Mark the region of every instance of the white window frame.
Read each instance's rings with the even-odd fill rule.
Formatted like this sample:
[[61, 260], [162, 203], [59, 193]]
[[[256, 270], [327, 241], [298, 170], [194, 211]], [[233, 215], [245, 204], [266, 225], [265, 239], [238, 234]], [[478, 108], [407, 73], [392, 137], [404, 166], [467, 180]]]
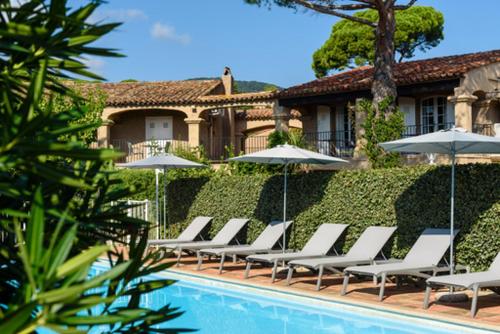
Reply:
[[[443, 129], [447, 127], [448, 123], [452, 123], [448, 119], [448, 105], [447, 96], [441, 95], [436, 95], [427, 97], [421, 100], [420, 104], [421, 110], [420, 115], [422, 134], [434, 132]], [[433, 103], [428, 107], [432, 107], [432, 115], [426, 112], [424, 104], [431, 99]], [[427, 120], [432, 118], [432, 123]], [[441, 122], [438, 121], [441, 116], [442, 118]], [[441, 101], [444, 104], [440, 104]]]

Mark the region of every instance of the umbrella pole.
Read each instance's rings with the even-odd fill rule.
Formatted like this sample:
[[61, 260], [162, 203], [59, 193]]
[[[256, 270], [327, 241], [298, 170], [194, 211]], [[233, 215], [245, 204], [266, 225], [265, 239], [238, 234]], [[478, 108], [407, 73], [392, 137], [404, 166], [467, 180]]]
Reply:
[[287, 199], [287, 177], [288, 163], [285, 163], [284, 176], [284, 183], [283, 212], [283, 253], [285, 253], [286, 249], [286, 219]]
[[156, 214], [157, 234], [157, 239], [160, 239], [160, 227], [159, 208], [159, 170], [157, 169], [155, 169], [155, 206]]
[[455, 144], [453, 144], [451, 158], [452, 158], [451, 175], [451, 185], [450, 208], [451, 212], [450, 215], [450, 275], [454, 275], [454, 211], [455, 189], [455, 154], [456, 156]]
[[165, 240], [167, 236], [167, 229], [166, 231], [167, 225], [167, 220], [166, 222], [167, 217], [166, 213], [167, 195], [167, 179], [166, 181], [167, 176], [166, 171], [167, 173], [167, 169], [164, 166], [163, 171], [163, 184], [164, 188], [163, 209], [163, 216], [164, 236]]

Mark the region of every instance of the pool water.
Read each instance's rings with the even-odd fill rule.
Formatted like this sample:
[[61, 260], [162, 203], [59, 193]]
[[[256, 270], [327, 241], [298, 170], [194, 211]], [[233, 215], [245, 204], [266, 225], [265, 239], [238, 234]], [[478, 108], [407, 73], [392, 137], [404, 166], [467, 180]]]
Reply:
[[194, 329], [203, 334], [262, 334], [266, 333], [279, 334], [331, 333], [354, 334], [404, 334], [408, 333], [449, 334], [458, 332], [440, 329], [435, 326], [424, 327], [410, 322], [373, 317], [354, 312], [336, 309], [333, 302], [331, 307], [321, 307], [290, 301], [283, 298], [270, 297], [265, 295], [214, 286], [208, 280], [199, 282], [181, 279], [173, 285], [144, 296], [142, 303], [146, 306], [152, 308], [158, 308], [169, 303], [173, 306], [180, 307], [185, 313], [180, 317], [164, 324], [165, 328], [189, 328]]

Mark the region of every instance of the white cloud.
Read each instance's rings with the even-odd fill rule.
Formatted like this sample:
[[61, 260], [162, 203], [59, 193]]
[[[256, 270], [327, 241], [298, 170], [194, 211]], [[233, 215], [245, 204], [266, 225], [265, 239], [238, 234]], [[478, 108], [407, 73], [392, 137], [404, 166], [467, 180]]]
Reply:
[[148, 16], [140, 9], [108, 9], [106, 10], [102, 10], [93, 14], [89, 21], [93, 23], [105, 20], [110, 21], [127, 22], [137, 20], [147, 20]]
[[103, 71], [106, 64], [106, 62], [101, 59], [95, 58], [88, 58], [84, 60], [84, 64], [88, 67], [89, 71], [90, 71], [96, 74], [101, 75], [103, 74]]
[[191, 41], [190, 35], [185, 33], [181, 34], [176, 31], [175, 27], [165, 24], [159, 23], [161, 22], [156, 22], [153, 26], [151, 30], [151, 36], [156, 39], [165, 40], [176, 42], [184, 45], [188, 45]]

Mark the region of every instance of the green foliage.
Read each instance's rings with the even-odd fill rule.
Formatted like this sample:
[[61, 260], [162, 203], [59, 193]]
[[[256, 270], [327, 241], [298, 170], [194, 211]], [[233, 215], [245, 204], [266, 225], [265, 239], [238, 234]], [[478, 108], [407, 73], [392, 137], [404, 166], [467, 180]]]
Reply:
[[402, 135], [404, 130], [404, 116], [399, 110], [393, 113], [387, 114], [386, 112], [389, 102], [385, 101], [379, 105], [380, 113], [377, 113], [373, 107], [371, 101], [363, 100], [356, 107], [356, 112], [360, 112], [365, 114], [365, 120], [361, 126], [364, 130], [363, 143], [363, 149], [367, 156], [373, 168], [386, 168], [400, 166], [400, 154], [386, 152], [378, 143], [399, 139]]
[[[346, 252], [365, 228], [371, 225], [398, 226], [396, 236], [385, 252], [387, 256], [402, 258], [422, 231], [428, 227], [449, 227], [449, 213], [450, 167], [445, 167], [421, 166], [389, 169], [347, 170], [335, 172], [318, 172], [290, 175], [287, 217], [294, 220], [290, 237], [290, 247], [300, 249], [321, 223], [344, 223], [350, 225], [344, 242], [337, 247]], [[221, 175], [190, 179], [173, 179], [169, 185], [169, 218], [176, 231], [181, 231], [196, 215], [207, 215], [216, 217], [210, 234], [214, 236], [227, 220], [234, 217], [246, 217], [252, 219], [246, 235], [247, 242], [252, 242], [270, 220], [282, 218], [282, 202], [283, 180], [281, 175], [254, 174], [241, 176]], [[486, 269], [500, 249], [500, 185], [499, 180], [500, 164], [482, 165], [457, 165], [457, 182], [455, 222], [460, 231], [457, 242], [458, 263], [469, 264], [476, 270]], [[145, 188], [154, 189], [154, 184], [140, 171], [131, 171], [136, 175], [135, 179], [144, 179]]]
[[268, 135], [268, 147], [271, 148], [280, 145], [287, 144], [303, 148], [307, 148], [307, 143], [301, 129], [292, 128], [288, 131], [274, 131]]
[[[129, 207], [119, 201], [129, 196], [131, 189], [116, 179], [110, 179], [112, 160], [121, 157], [121, 153], [106, 149], [89, 149], [82, 135], [84, 131], [94, 131], [99, 124], [85, 122], [89, 108], [77, 93], [64, 86], [64, 80], [74, 75], [88, 78], [101, 79], [88, 71], [82, 60], [87, 56], [118, 56], [112, 50], [90, 46], [93, 42], [116, 28], [117, 24], [91, 24], [86, 22], [100, 4], [100, 0], [72, 9], [65, 0], [42, 1], [38, 0], [13, 7], [10, 1], [0, 1], [3, 19], [0, 23], [0, 68], [0, 232], [2, 239], [0, 246], [0, 333], [37, 333], [42, 326], [61, 333], [85, 333], [99, 325], [101, 333], [157, 333], [157, 325], [181, 314], [167, 304], [157, 310], [146, 309], [139, 304], [143, 294], [170, 285], [171, 281], [144, 281], [145, 276], [166, 268], [158, 253], [145, 254], [149, 223], [128, 217], [126, 211]], [[109, 266], [90, 278], [91, 267], [100, 256], [108, 257]], [[127, 252], [130, 257], [125, 256], [123, 241], [127, 235], [130, 239]], [[69, 99], [68, 105], [57, 102], [60, 96]]]
[[[284, 166], [280, 165], [243, 162], [230, 161], [225, 167], [219, 170], [219, 174], [240, 175], [265, 174], [274, 174], [283, 173], [284, 169]], [[270, 148], [287, 143], [293, 145], [304, 148], [307, 146], [304, 136], [301, 129], [290, 129], [290, 131], [274, 131], [268, 135], [268, 148]], [[229, 158], [235, 157], [234, 151], [234, 147], [228, 147], [226, 148]], [[293, 164], [289, 166], [289, 171], [293, 172], [299, 169], [300, 166]]]
[[[312, 67], [318, 77], [323, 77], [333, 70], [342, 70], [352, 66], [360, 66], [373, 63], [375, 56], [375, 31], [367, 25], [350, 20], [342, 19], [334, 25], [330, 36], [323, 46], [314, 53]], [[412, 58], [416, 50], [424, 52], [438, 45], [443, 39], [444, 18], [442, 13], [431, 7], [419, 6], [415, 6], [403, 11], [396, 11], [396, 28], [394, 41], [396, 54], [399, 54], [399, 61]], [[378, 13], [374, 10], [365, 10], [354, 14], [354, 16], [363, 18], [374, 22], [378, 21]]]
[[[80, 97], [74, 98], [59, 94], [54, 94], [41, 102], [40, 109], [44, 111], [56, 113], [74, 111], [69, 125], [84, 126], [93, 125], [93, 127], [85, 129], [77, 133], [72, 134], [88, 145], [97, 141], [97, 131], [95, 127], [101, 123], [101, 118], [105, 105], [105, 94], [100, 89], [96, 88], [92, 90], [87, 88], [84, 92], [77, 81], [72, 86], [72, 91]], [[68, 133], [64, 139], [69, 140]], [[79, 109], [83, 113], [78, 113]]]

